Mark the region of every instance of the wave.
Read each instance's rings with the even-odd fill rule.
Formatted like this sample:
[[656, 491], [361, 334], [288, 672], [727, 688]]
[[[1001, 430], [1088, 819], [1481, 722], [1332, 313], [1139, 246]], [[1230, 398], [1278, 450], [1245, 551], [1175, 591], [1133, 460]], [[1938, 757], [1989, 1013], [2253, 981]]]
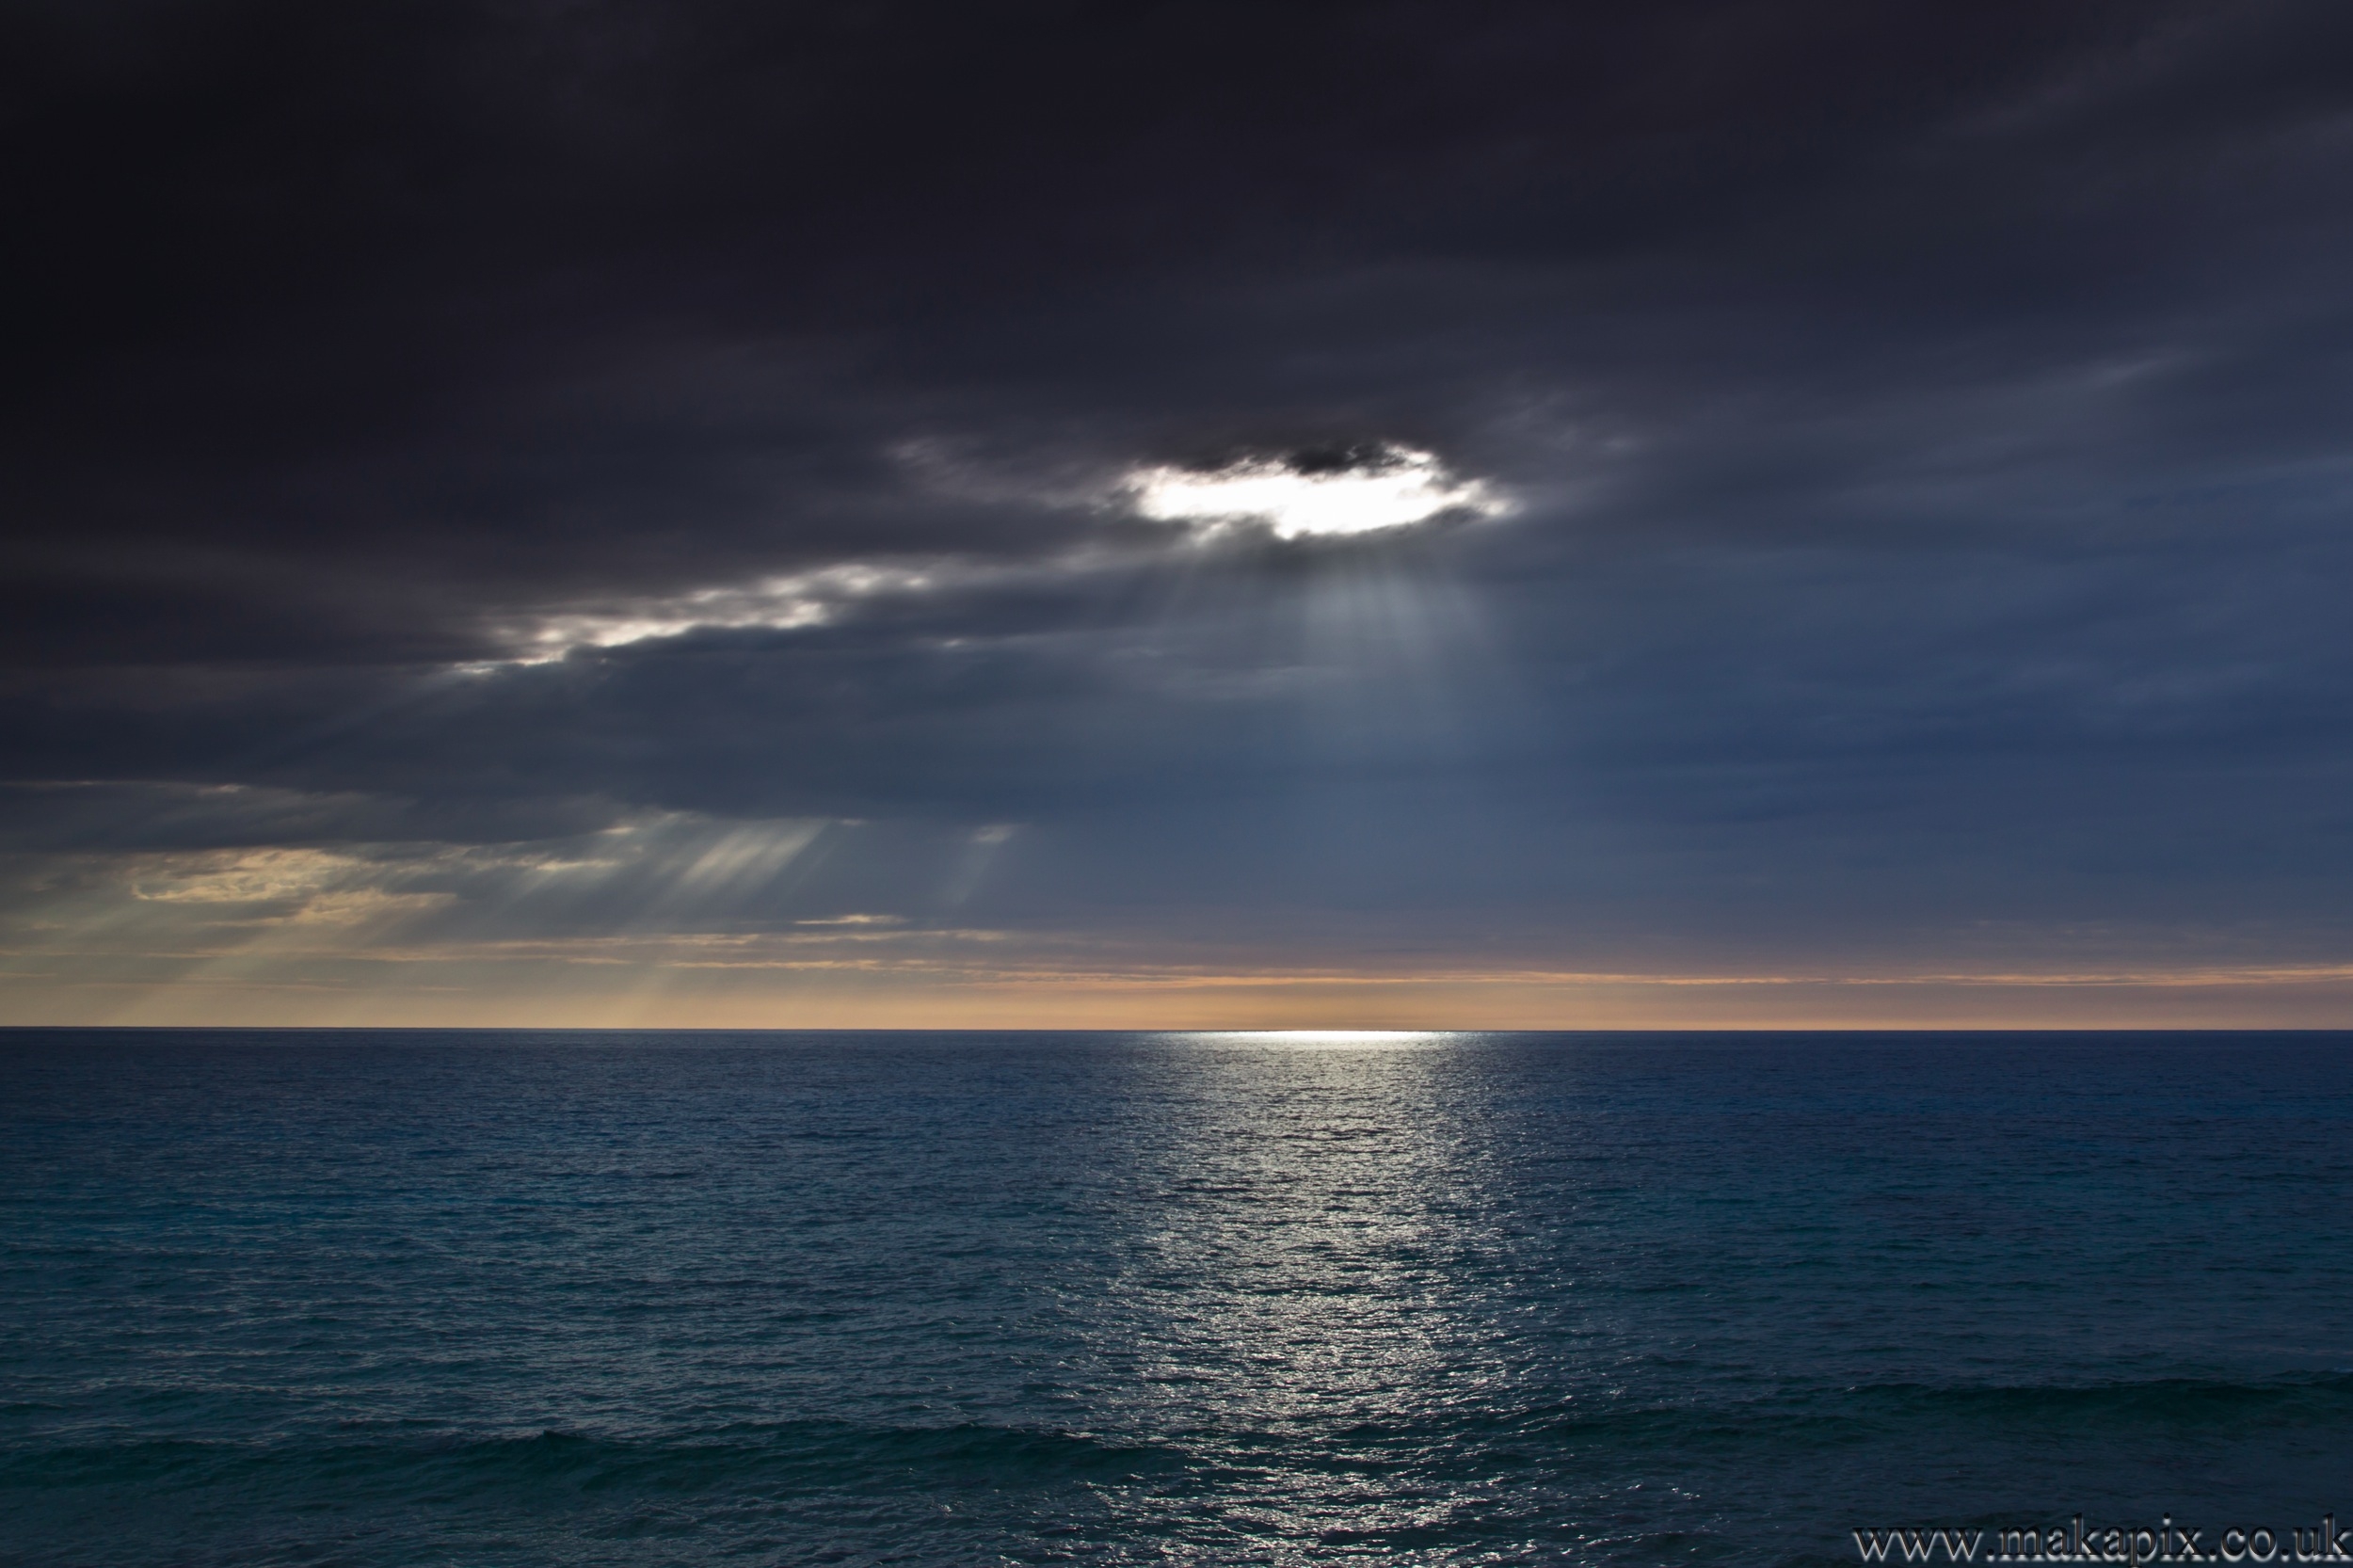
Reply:
[[1513, 1409], [1458, 1410], [1444, 1419], [1355, 1422], [1329, 1434], [1340, 1448], [1376, 1465], [1383, 1454], [1456, 1448], [1471, 1465], [1490, 1465], [1542, 1449], [1629, 1454], [1762, 1448], [1777, 1453], [1907, 1440], [1967, 1445], [2062, 1434], [2075, 1440], [2197, 1434], [2213, 1442], [2252, 1433], [2283, 1438], [2299, 1432], [2353, 1435], [2353, 1373], [2331, 1372], [2240, 1382], [2182, 1378], [2047, 1384], [1936, 1384], [1907, 1383], [1792, 1389], [1749, 1400], [1661, 1403], [1568, 1399]]
[[1568, 1399], [1512, 1408], [1457, 1406], [1320, 1429], [1193, 1426], [1148, 1437], [983, 1424], [879, 1427], [835, 1421], [749, 1423], [671, 1435], [616, 1435], [551, 1430], [515, 1436], [408, 1438], [303, 1436], [248, 1443], [170, 1438], [0, 1449], [0, 1489], [281, 1487], [461, 1497], [505, 1489], [685, 1493], [745, 1486], [788, 1493], [1041, 1487], [1204, 1480], [1242, 1472], [1442, 1474], [1542, 1462], [1568, 1450], [1588, 1455], [1832, 1448], [1888, 1441], [1993, 1442], [2054, 1434], [2124, 1439], [2190, 1430], [2217, 1440], [2237, 1433], [2353, 1433], [2353, 1373], [2243, 1382], [2179, 1378], [2081, 1384], [1876, 1384], [1797, 1389], [1737, 1401], [1649, 1404]]
[[552, 1430], [513, 1437], [393, 1441], [311, 1436], [248, 1443], [171, 1438], [69, 1445], [0, 1453], [0, 1490], [123, 1486], [189, 1488], [291, 1483], [326, 1484], [350, 1492], [429, 1493], [451, 1497], [510, 1487], [543, 1493], [551, 1487], [682, 1492], [755, 1484], [794, 1491], [903, 1486], [1047, 1484], [1135, 1477], [1182, 1466], [1185, 1456], [1162, 1447], [1067, 1432], [971, 1424], [880, 1430], [843, 1423], [792, 1422], [732, 1428], [681, 1437], [619, 1437]]

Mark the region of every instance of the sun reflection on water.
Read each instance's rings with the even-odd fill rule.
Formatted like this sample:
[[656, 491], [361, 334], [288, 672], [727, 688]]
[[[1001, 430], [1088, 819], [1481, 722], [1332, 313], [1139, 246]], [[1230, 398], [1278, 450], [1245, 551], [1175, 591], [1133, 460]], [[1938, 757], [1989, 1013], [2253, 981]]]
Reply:
[[1126, 1240], [1091, 1304], [1097, 1398], [1136, 1433], [1182, 1433], [1213, 1463], [1261, 1480], [1213, 1528], [1250, 1541], [1256, 1560], [1294, 1560], [1271, 1544], [1399, 1537], [1445, 1528], [1497, 1503], [1483, 1482], [1448, 1474], [1442, 1448], [1451, 1413], [1465, 1401], [1510, 1405], [1514, 1374], [1497, 1284], [1511, 1250], [1506, 1215], [1498, 1210], [1478, 1076], [1446, 1048], [1476, 1037], [1443, 1031], [1289, 1029], [1160, 1035], [1136, 1058], [1133, 1187], [1154, 1222]]
[[1463, 1037], [1455, 1031], [1286, 1029], [1276, 1030], [1202, 1032], [1170, 1038], [1225, 1044], [1253, 1044], [1308, 1048], [1401, 1048], [1449, 1045]]

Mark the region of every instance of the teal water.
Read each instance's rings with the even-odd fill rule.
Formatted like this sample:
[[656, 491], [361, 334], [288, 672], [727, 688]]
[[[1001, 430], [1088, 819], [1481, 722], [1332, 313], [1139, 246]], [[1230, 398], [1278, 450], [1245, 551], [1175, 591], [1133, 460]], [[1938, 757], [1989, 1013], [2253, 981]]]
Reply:
[[2281, 1527], [2353, 1514], [2353, 1045], [2346, 1035], [1213, 1035], [96, 1032], [0, 1031], [0, 1564], [1852, 1562], [1856, 1526], [2146, 1519]]

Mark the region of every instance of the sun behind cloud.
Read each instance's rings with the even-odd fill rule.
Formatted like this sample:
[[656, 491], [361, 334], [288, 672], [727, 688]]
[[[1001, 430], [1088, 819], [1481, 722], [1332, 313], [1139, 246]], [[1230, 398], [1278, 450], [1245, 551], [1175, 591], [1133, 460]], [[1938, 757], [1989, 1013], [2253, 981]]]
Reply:
[[1511, 509], [1509, 501], [1483, 481], [1457, 478], [1431, 453], [1388, 442], [1335, 455], [1308, 454], [1240, 459], [1211, 471], [1156, 465], [1130, 473], [1126, 487], [1139, 514], [1155, 520], [1193, 523], [1200, 533], [1216, 533], [1239, 523], [1257, 522], [1281, 538], [1353, 535], [1428, 522], [1448, 515], [1498, 516]]

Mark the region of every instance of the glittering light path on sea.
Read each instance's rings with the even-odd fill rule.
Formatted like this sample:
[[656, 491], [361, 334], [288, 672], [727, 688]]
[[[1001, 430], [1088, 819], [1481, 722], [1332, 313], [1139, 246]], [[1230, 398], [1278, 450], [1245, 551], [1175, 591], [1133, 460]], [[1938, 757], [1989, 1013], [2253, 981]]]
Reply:
[[1176, 1035], [60, 1034], [0, 1033], [0, 1496], [10, 1562], [1146, 1562], [1834, 1561], [1855, 1524], [2073, 1513], [2298, 1519], [2342, 1499], [2353, 1423], [2353, 1053], [2341, 1037], [1556, 1037], [1333, 1032]]

